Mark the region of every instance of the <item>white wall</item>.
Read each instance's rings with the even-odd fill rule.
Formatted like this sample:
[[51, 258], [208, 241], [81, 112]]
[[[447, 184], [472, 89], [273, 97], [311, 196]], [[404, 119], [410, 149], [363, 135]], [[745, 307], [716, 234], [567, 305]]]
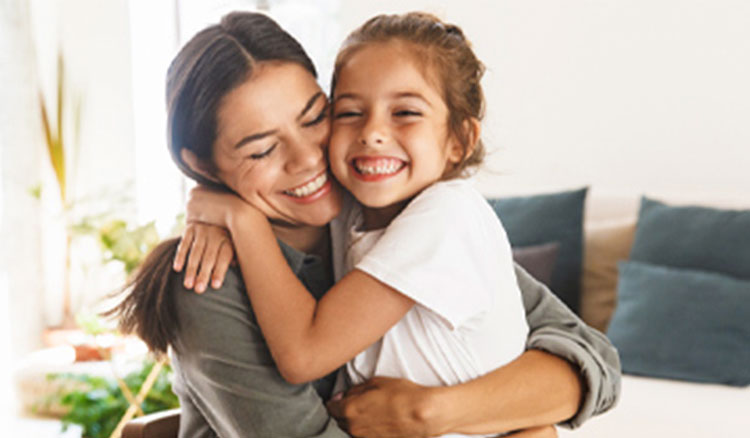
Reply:
[[636, 196], [643, 192], [671, 197], [683, 191], [702, 199], [719, 196], [750, 204], [750, 2], [735, 0], [565, 0], [488, 0], [436, 1], [400, 0], [372, 2], [349, 2], [342, 9], [343, 29], [352, 29], [377, 12], [427, 10], [462, 27], [488, 68], [484, 83], [489, 108], [484, 124], [485, 140], [492, 152], [480, 177], [480, 188], [488, 195], [535, 192], [592, 184], [594, 195], [615, 193]]

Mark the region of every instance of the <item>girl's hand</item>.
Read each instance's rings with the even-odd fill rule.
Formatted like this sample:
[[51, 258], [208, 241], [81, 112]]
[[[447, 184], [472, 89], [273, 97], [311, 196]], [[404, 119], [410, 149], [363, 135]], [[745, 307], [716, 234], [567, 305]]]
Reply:
[[230, 264], [235, 257], [235, 253], [229, 233], [226, 229], [211, 225], [197, 222], [189, 222], [184, 231], [176, 253], [173, 268], [179, 273], [185, 264], [186, 257], [188, 257], [187, 266], [184, 277], [184, 286], [188, 289], [192, 289], [195, 285], [195, 292], [202, 293], [206, 290], [209, 279], [211, 279], [211, 286], [215, 289], [220, 288]]
[[251, 208], [249, 205], [236, 195], [225, 191], [220, 191], [199, 185], [190, 190], [186, 207], [186, 222], [200, 222], [228, 229], [230, 220], [233, 214], [236, 214], [243, 209]]

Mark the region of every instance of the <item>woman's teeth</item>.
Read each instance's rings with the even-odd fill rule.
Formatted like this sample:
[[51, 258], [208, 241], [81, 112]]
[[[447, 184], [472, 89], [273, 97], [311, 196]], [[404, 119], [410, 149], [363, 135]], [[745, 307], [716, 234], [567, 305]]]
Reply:
[[405, 164], [405, 163], [399, 160], [389, 160], [385, 161], [379, 160], [378, 164], [373, 164], [367, 160], [354, 160], [354, 168], [360, 173], [364, 175], [382, 175], [395, 173], [401, 169]]
[[327, 173], [324, 172], [313, 180], [307, 183], [302, 186], [292, 189], [284, 191], [285, 194], [295, 197], [299, 198], [307, 196], [319, 190], [327, 181]]

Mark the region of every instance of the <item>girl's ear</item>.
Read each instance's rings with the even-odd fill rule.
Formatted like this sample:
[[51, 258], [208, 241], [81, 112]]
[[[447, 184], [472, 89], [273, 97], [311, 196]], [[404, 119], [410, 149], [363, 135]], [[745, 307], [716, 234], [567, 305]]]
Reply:
[[210, 166], [202, 160], [197, 157], [193, 152], [183, 147], [180, 152], [181, 157], [184, 163], [194, 172], [211, 181], [221, 184], [221, 182], [213, 173]]
[[457, 165], [472, 155], [475, 149], [477, 143], [481, 135], [481, 122], [476, 118], [472, 117], [464, 120], [462, 128], [466, 134], [467, 145], [461, 144], [454, 136], [449, 150], [448, 161]]

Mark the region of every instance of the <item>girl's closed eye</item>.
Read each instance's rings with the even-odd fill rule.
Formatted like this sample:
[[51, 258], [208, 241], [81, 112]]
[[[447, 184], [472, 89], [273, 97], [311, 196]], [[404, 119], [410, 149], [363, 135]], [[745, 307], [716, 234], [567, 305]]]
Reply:
[[334, 115], [334, 118], [338, 120], [350, 118], [354, 118], [362, 115], [362, 112], [355, 110], [339, 110], [341, 111], [336, 111]]
[[422, 115], [421, 111], [415, 110], [398, 110], [393, 112], [394, 116], [399, 117], [417, 117]]
[[250, 154], [249, 158], [253, 160], [260, 160], [264, 158], [269, 156], [275, 149], [276, 148], [278, 143], [274, 143], [272, 146], [265, 150], [261, 152]]

